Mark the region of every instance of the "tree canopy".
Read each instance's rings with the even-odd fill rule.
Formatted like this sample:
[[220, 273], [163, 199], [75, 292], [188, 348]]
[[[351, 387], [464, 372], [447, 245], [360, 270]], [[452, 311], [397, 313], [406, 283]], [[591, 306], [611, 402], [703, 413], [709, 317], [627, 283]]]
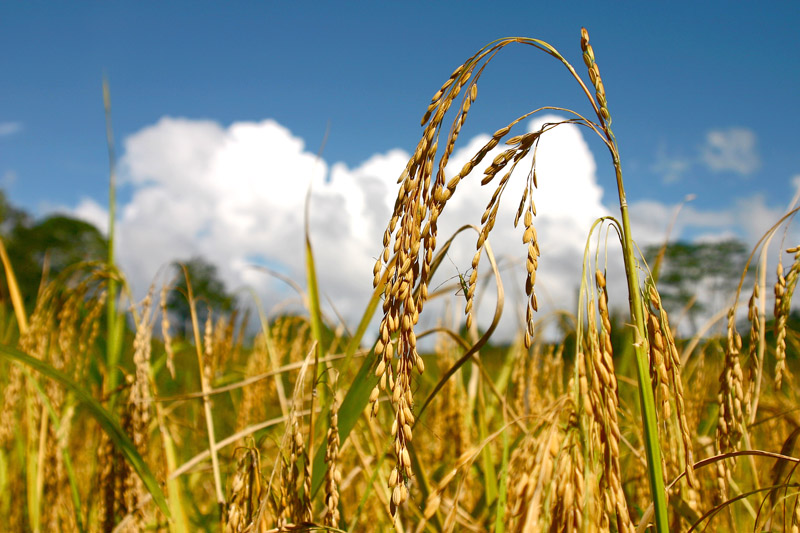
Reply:
[[[42, 278], [45, 262], [47, 262], [50, 279], [57, 276], [69, 266], [80, 262], [105, 260], [107, 250], [107, 240], [96, 227], [85, 221], [61, 214], [49, 216], [37, 222], [28, 213], [11, 205], [0, 190], [0, 236], [3, 240], [26, 306], [31, 307], [35, 301]], [[0, 276], [0, 298], [6, 299], [9, 295], [5, 276]]]
[[209, 309], [216, 313], [227, 313], [233, 310], [236, 304], [236, 298], [227, 292], [224, 282], [220, 279], [217, 267], [201, 256], [196, 256], [186, 261], [177, 261], [172, 264], [178, 279], [174, 290], [170, 292], [167, 305], [168, 310], [172, 313], [176, 321], [183, 326], [185, 334], [191, 331], [191, 317], [188, 299], [187, 281], [182, 267], [185, 267], [196, 303], [196, 312], [201, 323], [205, 320]]

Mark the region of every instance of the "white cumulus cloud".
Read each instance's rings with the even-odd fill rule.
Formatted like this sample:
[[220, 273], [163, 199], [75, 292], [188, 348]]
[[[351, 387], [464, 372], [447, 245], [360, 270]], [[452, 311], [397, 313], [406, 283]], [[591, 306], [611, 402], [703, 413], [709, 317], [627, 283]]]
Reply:
[[703, 163], [714, 172], [729, 171], [744, 175], [752, 174], [761, 166], [760, 158], [757, 148], [757, 142], [755, 132], [745, 128], [730, 128], [723, 130], [712, 130], [707, 133], [705, 143], [701, 148], [701, 155]]
[[[411, 154], [399, 149], [373, 155], [355, 167], [319, 160], [298, 137], [273, 120], [234, 123], [226, 127], [215, 122], [166, 117], [125, 139], [120, 181], [133, 189], [130, 201], [118, 207], [117, 258], [136, 294], [141, 296], [160, 271], [171, 262], [200, 255], [215, 264], [229, 289], [252, 287], [268, 308], [294, 294], [253, 265], [268, 266], [304, 284], [304, 213], [306, 196], [311, 186], [310, 227], [321, 291], [352, 326], [360, 319], [372, 290], [372, 265], [382, 249], [382, 236], [397, 194], [397, 180]], [[578, 126], [561, 125], [543, 135], [537, 154], [538, 188], [533, 194], [541, 256], [536, 285], [541, 314], [557, 309], [576, 310], [585, 243], [595, 219], [609, 214], [618, 218], [618, 208], [604, 205], [602, 188], [597, 183], [595, 160]], [[491, 243], [501, 263], [507, 299], [505, 315], [498, 334], [507, 339], [519, 329], [519, 311], [523, 302], [525, 246], [521, 243], [522, 227], [512, 227], [529, 166], [522, 162], [503, 195]], [[442, 244], [459, 226], [478, 223], [496, 184], [480, 187], [481, 173], [495, 157], [491, 153], [460, 185], [440, 218], [438, 244]], [[745, 210], [761, 224], [776, 220], [779, 210], [769, 208], [760, 197], [745, 200], [732, 211], [707, 212], [685, 207], [672, 236], [689, 227], [702, 228], [704, 240], [725, 234], [739, 223], [748, 228], [737, 213]], [[635, 238], [641, 247], [662, 241], [675, 207], [650, 201], [630, 205]], [[453, 263], [444, 262], [431, 287], [468, 268], [475, 248], [475, 232], [459, 235], [450, 253]], [[615, 232], [603, 232], [598, 240], [609, 243], [609, 284], [619, 306], [626, 303], [626, 292], [620, 250]], [[484, 134], [458, 144], [446, 170], [449, 178], [489, 139]], [[107, 210], [88, 199], [71, 211], [104, 229], [107, 225]], [[487, 324], [494, 310], [493, 286], [489, 285], [478, 305], [478, 324]], [[422, 320], [429, 326], [442, 316], [442, 304], [433, 304], [424, 310]], [[544, 122], [559, 120], [549, 115], [526, 123], [528, 131], [537, 131]], [[450, 306], [463, 306], [463, 298], [454, 294], [449, 297]], [[482, 272], [489, 272], [488, 261], [481, 262]], [[606, 200], [614, 207], [615, 196]]]
[[[357, 321], [371, 293], [372, 264], [382, 248], [381, 239], [397, 194], [397, 180], [410, 155], [398, 149], [374, 155], [354, 168], [318, 160], [299, 138], [275, 121], [241, 122], [224, 127], [214, 122], [166, 117], [125, 139], [120, 181], [133, 188], [130, 202], [118, 207], [117, 238], [118, 259], [136, 292], [141, 294], [166, 264], [200, 254], [217, 265], [229, 289], [251, 285], [267, 303], [286, 297], [280, 285], [252, 266], [257, 264], [276, 269], [300, 282], [304, 282], [303, 225], [305, 198], [311, 184], [310, 224], [321, 289], [348, 320]], [[538, 191], [533, 192], [538, 214], [536, 221], [542, 255], [537, 283], [542, 311], [554, 308], [574, 308], [584, 245], [593, 220], [608, 213], [602, 202], [602, 190], [596, 182], [594, 160], [577, 126], [563, 125], [544, 135], [537, 156]], [[522, 288], [525, 248], [521, 242], [521, 229], [511, 227], [527, 169], [522, 162], [505, 195], [491, 239], [497, 255], [514, 267], [504, 272], [507, 294]], [[464, 223], [477, 224], [494, 186], [480, 187], [480, 172], [492, 161], [493, 153], [462, 183], [440, 219], [440, 243]], [[488, 139], [482, 135], [465, 142], [452, 156], [447, 172], [453, 175]], [[459, 237], [450, 255], [462, 271], [469, 265], [475, 240], [475, 233]], [[72, 212], [104, 228], [106, 210], [86, 199]], [[508, 332], [517, 329], [512, 305], [507, 307], [505, 323]], [[456, 274], [456, 268], [447, 262], [442, 268], [441, 280]], [[558, 120], [550, 116], [528, 124], [529, 131], [539, 128], [544, 120]], [[492, 314], [491, 297], [480, 316]], [[461, 305], [463, 300], [454, 294], [450, 301]]]

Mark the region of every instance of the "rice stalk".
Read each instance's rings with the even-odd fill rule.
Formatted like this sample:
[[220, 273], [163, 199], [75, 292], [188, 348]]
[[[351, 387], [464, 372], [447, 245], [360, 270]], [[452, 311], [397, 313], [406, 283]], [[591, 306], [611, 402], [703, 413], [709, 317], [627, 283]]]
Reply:
[[[206, 334], [206, 344], [201, 343], [197, 314], [195, 306], [195, 301], [189, 276], [185, 265], [181, 265], [186, 279], [187, 293], [193, 331], [200, 378], [201, 389], [203, 393], [203, 405], [208, 439], [211, 456], [216, 500], [219, 507], [221, 517], [225, 502], [221, 478], [212, 411], [211, 400], [208, 393], [211, 388], [210, 379], [210, 361], [214, 353], [210, 353], [211, 347], [208, 332]], [[212, 319], [210, 308], [208, 314], [208, 320]], [[209, 329], [207, 324], [206, 331]]]
[[[108, 282], [106, 350], [107, 385], [106, 394], [117, 389], [119, 375], [118, 368], [122, 347], [124, 322], [117, 311], [116, 307], [118, 291], [116, 276], [110, 276]], [[109, 204], [108, 237], [107, 243], [108, 251], [106, 266], [108, 271], [112, 272], [115, 268], [116, 174], [116, 157], [115, 153], [111, 109], [110, 89], [108, 80], [104, 75], [103, 82], [103, 98], [109, 165]]]
[[[604, 87], [587, 32], [584, 28], [580, 36], [583, 56], [594, 91], [593, 95], [572, 67], [552, 46], [540, 40], [520, 38], [501, 39], [486, 46], [457, 68], [433, 98], [422, 120], [423, 135], [398, 182], [400, 186], [392, 215], [383, 236], [383, 252], [373, 268], [374, 286], [378, 287], [382, 273], [387, 275], [382, 319], [375, 354], [379, 361], [376, 374], [380, 381], [371, 398], [373, 415], [377, 413], [379, 391], [390, 391], [395, 414], [395, 427], [402, 429], [414, 404], [410, 388], [410, 374], [415, 368], [421, 372], [425, 368], [417, 352], [414, 327], [426, 302], [437, 236], [438, 220], [459, 184], [510, 131], [516, 121], [497, 131], [489, 142], [449, 181], [444, 170], [466, 118], [477, 97], [477, 85], [486, 65], [504, 47], [515, 42], [530, 45], [554, 57], [565, 66], [584, 92], [597, 117], [597, 124], [574, 112], [564, 109], [575, 117], [565, 121], [590, 128], [600, 136], [611, 153], [616, 171], [622, 218], [621, 231], [632, 321], [636, 330], [635, 345], [652, 494], [657, 503], [656, 523], [659, 531], [667, 530], [666, 504], [660, 467], [660, 451], [657, 439], [654, 403], [648, 382], [645, 329], [629, 220], [615, 138], [610, 127], [611, 119]], [[486, 185], [504, 170], [482, 217], [466, 298], [467, 328], [471, 328], [478, 267], [485, 243], [494, 226], [501, 197], [518, 162], [533, 151], [542, 134], [557, 125], [544, 126], [541, 131], [510, 138], [506, 141], [511, 147], [500, 153], [486, 170], [482, 184]], [[523, 242], [528, 247], [526, 293], [528, 297], [527, 325], [525, 345], [531, 346], [533, 334], [533, 312], [537, 307], [534, 287], [539, 251], [532, 220], [535, 210], [531, 194], [536, 185], [535, 158], [523, 191], [516, 221], [524, 214]], [[396, 481], [400, 483], [411, 474], [407, 451], [408, 441], [403, 430], [394, 433], [397, 467]], [[443, 144], [444, 148], [437, 162], [437, 153], [445, 115], [463, 91], [463, 95]], [[405, 492], [398, 483], [394, 490], [395, 507], [405, 501]], [[396, 257], [396, 264], [388, 265], [391, 257]]]

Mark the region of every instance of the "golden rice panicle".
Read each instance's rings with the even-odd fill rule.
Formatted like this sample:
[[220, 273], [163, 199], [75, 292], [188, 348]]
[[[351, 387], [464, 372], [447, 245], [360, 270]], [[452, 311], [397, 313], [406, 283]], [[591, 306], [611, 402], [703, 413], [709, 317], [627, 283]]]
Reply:
[[[239, 405], [237, 417], [237, 430], [241, 430], [252, 424], [266, 419], [268, 402], [264, 401], [265, 398], [276, 398], [276, 380], [268, 379], [263, 379], [242, 389], [242, 399]], [[264, 332], [260, 332], [254, 337], [252, 350], [247, 360], [245, 375], [250, 376], [256, 376], [267, 373], [270, 369], [269, 357]]]
[[[34, 340], [31, 346], [38, 346], [42, 359], [47, 359], [54, 368], [75, 379], [82, 374], [87, 358], [81, 350], [93, 343], [92, 332], [97, 330], [98, 314], [97, 291], [103, 292], [92, 276], [85, 276], [77, 282], [65, 286], [61, 280], [50, 285], [58, 289], [54, 291], [44, 291], [43, 296], [47, 298], [47, 305], [37, 305], [44, 321], [33, 319], [38, 335], [42, 335], [46, 345]], [[46, 431], [45, 447], [41, 449], [40, 464], [43, 480], [41, 507], [42, 511], [41, 522], [44, 529], [56, 531], [77, 529], [71, 493], [70, 480], [64, 458], [64, 451], [69, 449], [71, 432], [75, 406], [65, 402], [66, 396], [64, 388], [48, 379], [43, 385], [51, 409], [59, 419], [57, 428], [51, 423], [44, 410], [34, 409], [37, 414], [44, 414], [45, 418], [39, 420]], [[47, 324], [47, 332], [40, 329], [42, 324]]]
[[[485, 170], [481, 185], [488, 185], [501, 171], [506, 170], [499, 182], [481, 218], [482, 225], [476, 244], [476, 251], [472, 263], [473, 270], [469, 284], [466, 310], [468, 328], [472, 320], [472, 305], [477, 279], [477, 270], [482, 248], [495, 224], [502, 194], [505, 190], [508, 182], [518, 163], [524, 159], [538, 143], [542, 130], [513, 137], [505, 142], [511, 147], [500, 153]], [[539, 309], [534, 289], [535, 279], [540, 252], [535, 229], [532, 222], [537, 210], [530, 193], [536, 186], [535, 155], [531, 171], [528, 175], [526, 186], [523, 192], [514, 224], [516, 226], [524, 210], [524, 228], [522, 243], [527, 246], [526, 275], [526, 295], [528, 299], [526, 311], [526, 326], [525, 343], [526, 349], [531, 347], [534, 331], [533, 313]]]
[[555, 490], [556, 461], [561, 451], [563, 434], [559, 430], [558, 417], [552, 413], [533, 433], [528, 435], [521, 446], [513, 452], [509, 465], [510, 478], [508, 484], [507, 518], [508, 522], [507, 530], [515, 532], [541, 531], [546, 530], [551, 519], [549, 510], [546, 506], [551, 487]]
[[589, 36], [588, 32], [585, 28], [581, 28], [581, 48], [583, 52], [583, 58], [589, 74], [592, 83], [596, 91], [595, 95], [599, 109], [599, 113], [606, 126], [611, 124], [611, 118], [607, 106], [606, 96], [603, 84], [591, 44], [589, 44]]
[[[481, 150], [453, 177], [446, 177], [445, 169], [467, 116], [477, 96], [477, 83], [486, 65], [501, 48], [513, 43], [525, 43], [544, 50], [538, 41], [516, 38], [498, 40], [484, 48], [457, 69], [434, 96], [422, 120], [423, 132], [420, 141], [398, 180], [399, 190], [382, 241], [383, 249], [373, 268], [373, 285], [383, 289], [383, 315], [379, 328], [379, 337], [374, 348], [377, 383], [370, 395], [370, 407], [373, 417], [378, 413], [380, 393], [385, 392], [391, 399], [394, 412], [393, 432], [396, 461], [392, 492], [393, 512], [406, 498], [405, 482], [411, 471], [409, 448], [413, 423], [413, 398], [410, 386], [413, 369], [423, 372], [424, 365], [417, 351], [414, 329], [428, 297], [428, 283], [432, 273], [439, 217], [459, 184], [499, 142], [522, 117], [496, 132]], [[524, 210], [526, 223], [522, 241], [527, 247], [527, 290], [528, 302], [525, 344], [529, 348], [533, 342], [533, 314], [538, 306], [533, 286], [540, 252], [532, 222], [535, 208], [529, 194], [536, 187], [535, 152], [540, 137], [543, 131], [515, 136], [507, 141], [508, 147], [499, 154], [485, 171], [484, 186], [499, 176], [499, 181], [483, 215], [472, 263], [473, 270], [467, 289], [465, 309], [467, 328], [472, 328], [474, 319], [474, 299], [482, 250], [497, 219], [500, 199], [517, 164], [532, 152], [534, 159], [515, 222], [515, 227]], [[582, 45], [585, 57], [591, 57], [590, 70], [600, 108], [598, 113], [606, 126], [610, 119], [605, 103], [605, 92], [584, 30]], [[445, 115], [452, 106], [457, 110], [437, 163], [437, 155]], [[454, 106], [459, 94], [463, 96], [460, 106]]]
[[508, 489], [508, 496], [506, 512], [508, 531], [521, 531], [520, 521], [524, 521], [524, 514], [528, 508], [526, 496], [534, 491], [529, 489], [529, 482], [535, 486], [536, 480], [531, 480], [535, 460], [536, 440], [530, 433], [523, 440], [520, 445], [512, 451], [509, 464], [507, 485]]
[[602, 385], [602, 397], [603, 420], [598, 421], [604, 436], [603, 441], [605, 449], [604, 458], [604, 477], [608, 487], [606, 510], [610, 515], [613, 511], [616, 515], [617, 529], [622, 532], [633, 532], [634, 528], [628, 511], [626, 499], [622, 486], [619, 460], [620, 456], [619, 444], [620, 440], [620, 432], [618, 418], [618, 394], [611, 339], [611, 325], [608, 307], [608, 295], [605, 277], [601, 271], [597, 270], [595, 276], [598, 291], [598, 309], [602, 325], [599, 346], [599, 360], [595, 359], [593, 380], [599, 380]]
[[[444, 169], [467, 114], [477, 95], [476, 81], [480, 73], [470, 80], [478, 61], [486, 57], [488, 53], [482, 50], [454, 71], [450, 78], [434, 96], [422, 122], [424, 129], [422, 137], [399, 180], [400, 186], [392, 215], [383, 236], [383, 251], [373, 269], [375, 287], [386, 277], [383, 311], [384, 315], [379, 330], [380, 337], [375, 348], [375, 354], [379, 361], [376, 374], [379, 378], [379, 386], [372, 392], [371, 403], [373, 415], [377, 412], [379, 391], [391, 391], [396, 413], [399, 417], [397, 397], [406, 396], [409, 374], [415, 368], [422, 372], [424, 365], [416, 350], [416, 339], [412, 330], [427, 299], [428, 285], [436, 242], [438, 218], [463, 175], [459, 174], [446, 183]], [[444, 116], [462, 89], [466, 89], [459, 111], [449, 132], [444, 150], [437, 167], [434, 181], [433, 176], [439, 136]], [[508, 130], [489, 141], [482, 152], [487, 153]], [[397, 355], [399, 362], [396, 368], [392, 368], [393, 355]], [[478, 162], [473, 157], [473, 166]], [[468, 323], [472, 319], [468, 312]]]
[[775, 350], [776, 362], [774, 382], [777, 389], [781, 387], [783, 370], [785, 366], [786, 336], [786, 318], [783, 311], [783, 303], [786, 290], [786, 280], [780, 256], [777, 268], [777, 279], [774, 288], [774, 293], [775, 297], [774, 304], [774, 326], [776, 342], [776, 348]]
[[585, 491], [583, 451], [580, 445], [580, 433], [578, 417], [571, 401], [567, 406], [568, 417], [563, 445], [557, 460], [556, 490], [555, 496], [552, 500], [552, 522], [550, 526], [550, 531], [561, 531], [570, 532], [581, 531], [584, 512], [584, 495]]
[[579, 378], [578, 385], [579, 397], [583, 402], [578, 406], [578, 410], [590, 418], [597, 416], [594, 411], [594, 403], [590, 395], [585, 352], [582, 350], [578, 352], [576, 361], [578, 380]]
[[238, 314], [237, 310], [233, 310], [228, 316], [222, 315], [218, 316], [216, 322], [213, 327], [213, 331], [212, 335], [215, 358], [214, 364], [216, 368], [224, 368], [234, 355], [237, 347], [235, 337], [234, 339], [235, 324]]
[[170, 328], [169, 315], [167, 307], [168, 299], [168, 294], [170, 289], [169, 285], [165, 284], [161, 288], [160, 297], [161, 323], [161, 329], [166, 355], [166, 366], [172, 378], [175, 379], [174, 352], [172, 342], [172, 338], [170, 334]]
[[[461, 455], [467, 448], [469, 444], [469, 431], [466, 425], [463, 406], [467, 404], [467, 399], [462, 380], [458, 378], [461, 374], [460, 369], [452, 378], [446, 382], [441, 392], [436, 398], [432, 405], [434, 412], [430, 415], [432, 420], [437, 420], [437, 433], [441, 438], [436, 439], [435, 445], [432, 450], [421, 449], [417, 451], [421, 460], [428, 460], [440, 464], [448, 464]], [[437, 365], [441, 375], [448, 371], [455, 361], [454, 355], [455, 343], [450, 337], [444, 334], [437, 335], [435, 354]], [[427, 451], [433, 452], [428, 456]]]
[[[142, 493], [141, 481], [133, 471], [130, 464], [123, 457], [118, 457], [114, 467], [119, 470], [116, 474], [114, 498], [116, 502], [117, 511], [123, 515], [132, 514], [132, 518], [123, 531], [128, 532], [141, 531], [145, 526], [145, 518], [142, 511], [139, 507], [139, 503]], [[134, 406], [128, 399], [121, 417], [121, 425], [126, 434], [133, 440], [134, 432]], [[125, 379], [130, 391], [133, 391], [134, 377], [126, 374]]]
[[[34, 391], [33, 384], [25, 379], [19, 365], [10, 364], [9, 383], [4, 392], [3, 409], [0, 413], [0, 445], [5, 445], [14, 437], [19, 428], [39, 428], [42, 407], [39, 395]], [[49, 356], [51, 344], [56, 342], [53, 336], [57, 335], [56, 304], [52, 302], [56, 289], [56, 283], [50, 282], [40, 293], [27, 330], [19, 339], [19, 346], [22, 351], [40, 360], [46, 361]], [[24, 404], [20, 400], [25, 396], [29, 397], [33, 408], [25, 410], [19, 424], [17, 420], [19, 406]], [[49, 380], [45, 386], [48, 394], [59, 394], [58, 385]]]
[[8, 366], [8, 375], [6, 384], [3, 393], [2, 405], [0, 403], [0, 449], [5, 449], [14, 437], [16, 428], [22, 427], [17, 420], [18, 408], [24, 386], [23, 372], [20, 365], [12, 364]]
[[300, 521], [305, 522], [311, 522], [313, 518], [312, 511], [311, 478], [311, 460], [310, 460], [308, 447], [303, 446], [302, 451], [303, 477], [302, 490], [301, 509], [299, 516]]
[[[406, 177], [391, 223], [398, 217], [402, 219], [400, 231], [395, 237], [393, 250], [397, 257], [389, 266], [383, 304], [384, 316], [379, 327], [379, 337], [374, 350], [379, 362], [374, 374], [380, 379], [370, 396], [372, 415], [377, 415], [379, 391], [390, 391], [395, 414], [394, 431], [395, 450], [397, 466], [396, 484], [393, 489], [392, 511], [408, 497], [403, 480], [411, 475], [410, 455], [407, 449], [411, 437], [413, 398], [411, 387], [411, 375], [415, 368], [422, 373], [424, 365], [416, 349], [416, 338], [413, 328], [419, 318], [419, 314], [427, 293], [427, 272], [420, 277], [419, 251], [422, 244], [420, 228], [425, 207], [422, 202], [422, 188], [420, 184], [425, 178], [419, 175], [412, 179]], [[435, 237], [429, 235], [424, 245], [427, 269], [435, 244]], [[384, 241], [385, 246], [384, 257], [388, 260], [391, 229], [387, 229]], [[419, 296], [415, 297], [413, 289], [418, 278], [422, 284]]]
[[[741, 338], [735, 327], [735, 306], [729, 310], [724, 367], [719, 379], [720, 387], [717, 399], [719, 406], [718, 424], [716, 431], [716, 444], [718, 453], [726, 453], [737, 450], [739, 442], [743, 434], [743, 375], [739, 360], [739, 354], [742, 344]], [[727, 491], [727, 484], [730, 471], [727, 461], [717, 461], [717, 481], [719, 495], [724, 498]]]
[[214, 327], [213, 314], [211, 308], [209, 308], [204, 328], [203, 343], [203, 348], [202, 369], [204, 378], [209, 385], [213, 382], [213, 378], [215, 374], [215, 360]]
[[780, 260], [777, 269], [777, 281], [774, 288], [775, 296], [775, 305], [774, 309], [776, 346], [775, 386], [779, 389], [784, 375], [788, 376], [788, 370], [785, 365], [787, 320], [790, 310], [792, 297], [800, 272], [800, 246], [787, 249], [787, 253], [795, 253], [793, 264], [784, 278], [783, 269]]
[[332, 386], [333, 392], [333, 398], [330, 410], [330, 422], [327, 437], [325, 460], [327, 467], [325, 477], [325, 506], [323, 524], [334, 528], [338, 527], [340, 516], [338, 505], [339, 501], [339, 487], [341, 483], [341, 472], [339, 462], [339, 453], [340, 439], [338, 425], [338, 417], [339, 403], [336, 394], [336, 383], [339, 378], [334, 378]]
[[236, 469], [231, 479], [229, 496], [227, 500], [223, 517], [223, 532], [228, 533], [241, 533], [253, 524], [264, 487], [261, 473], [260, 456], [258, 449], [254, 447], [247, 447], [242, 449], [244, 452], [238, 460]]
[[150, 405], [152, 398], [150, 383], [150, 364], [152, 345], [152, 305], [153, 289], [152, 285], [142, 304], [142, 314], [136, 329], [133, 346], [134, 350], [133, 358], [135, 369], [133, 386], [130, 392], [129, 401], [132, 408], [133, 418], [133, 441], [140, 453], [145, 454], [149, 439], [148, 430], [150, 419]]
[[525, 345], [529, 348], [531, 344], [534, 331], [534, 322], [533, 313], [538, 310], [538, 304], [534, 288], [538, 266], [538, 259], [540, 254], [538, 242], [535, 228], [532, 223], [534, 213], [533, 202], [531, 201], [529, 209], [525, 211], [524, 220], [525, 229], [523, 235], [523, 244], [528, 245], [526, 263], [526, 277], [525, 288], [528, 299], [526, 307], [526, 322]]
[[97, 514], [101, 532], [114, 530], [117, 502], [115, 488], [117, 484], [117, 478], [118, 472], [115, 466], [120, 458], [116, 448], [106, 432], [102, 432], [100, 443], [97, 450], [97, 459], [99, 467], [97, 489]]
[[750, 323], [748, 354], [748, 361], [750, 370], [748, 378], [748, 386], [745, 392], [745, 399], [746, 419], [750, 419], [752, 404], [753, 400], [752, 396], [755, 382], [755, 378], [758, 374], [758, 367], [759, 363], [758, 356], [759, 344], [761, 341], [761, 315], [759, 309], [760, 294], [758, 280], [753, 285], [753, 289], [750, 297], [748, 301], [748, 320]]
[[[665, 349], [665, 343], [661, 328], [659, 317], [652, 313], [649, 307], [645, 304], [644, 308], [646, 316], [650, 356], [650, 374], [655, 396], [660, 403], [663, 420], [669, 420], [671, 413], [669, 398], [669, 377], [666, 364]], [[654, 289], [650, 288], [650, 301], [658, 313], [660, 303]]]
[[282, 510], [282, 517], [286, 519], [290, 522], [297, 523], [301, 521], [305, 510], [305, 505], [299, 493], [300, 475], [299, 464], [305, 453], [304, 439], [296, 416], [294, 411], [290, 414], [288, 431], [290, 435], [289, 448], [289, 456], [287, 468], [284, 469], [281, 485], [286, 494], [287, 501], [285, 506]]
[[[106, 308], [107, 293], [105, 289], [101, 289], [88, 300], [89, 309], [82, 321], [78, 341], [78, 354], [87, 354], [93, 346], [99, 335], [100, 329], [100, 320]], [[87, 357], [78, 357], [79, 365], [75, 372], [75, 375], [80, 375], [83, 363], [85, 365]]]
[[[152, 309], [153, 287], [152, 285], [142, 304], [142, 313], [137, 326], [133, 344], [134, 350], [134, 361], [135, 371], [131, 380], [131, 387], [128, 398], [127, 411], [131, 438], [139, 454], [146, 458], [149, 447], [150, 410], [152, 398], [150, 383], [150, 367], [152, 328]], [[136, 510], [134, 517], [134, 530], [141, 530], [145, 524], [145, 518], [143, 510], [139, 509], [139, 503], [144, 498], [146, 491], [140, 478], [128, 470], [125, 477], [124, 501], [129, 512]]]
[[[676, 415], [680, 431], [684, 454], [684, 467], [689, 485], [695, 488], [699, 486], [694, 470], [694, 460], [692, 438], [687, 419], [685, 398], [681, 374], [681, 362], [680, 357], [669, 322], [668, 314], [662, 303], [657, 289], [651, 285], [648, 291], [651, 305], [660, 316], [656, 319], [645, 305], [648, 317], [648, 331], [650, 335], [650, 342], [651, 355], [657, 350], [663, 359], [663, 363], [659, 369], [659, 387], [662, 387], [662, 400], [664, 407], [664, 420], [668, 419], [670, 415], [669, 404], [669, 389], [661, 380], [661, 374], [666, 371], [669, 385], [672, 389], [676, 410]], [[650, 334], [651, 327], [654, 331]]]

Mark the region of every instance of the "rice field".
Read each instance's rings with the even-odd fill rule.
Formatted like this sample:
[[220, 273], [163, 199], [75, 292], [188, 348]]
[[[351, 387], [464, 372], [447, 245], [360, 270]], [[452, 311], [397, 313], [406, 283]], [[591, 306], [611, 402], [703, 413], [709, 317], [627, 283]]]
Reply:
[[[793, 211], [777, 222], [753, 250], [731, 303], [693, 338], [681, 338], [674, 329], [658, 288], [659, 261], [648, 266], [637, 250], [629, 218], [612, 117], [588, 32], [582, 29], [580, 70], [545, 41], [523, 38], [500, 39], [485, 46], [454, 71], [424, 110], [422, 136], [398, 183], [398, 194], [373, 272], [373, 294], [359, 324], [346, 325], [322, 315], [312, 235], [305, 234], [306, 250], [305, 313], [278, 315], [254, 305], [255, 312], [207, 312], [207, 303], [192, 291], [192, 279], [154, 287], [135, 305], [123, 273], [114, 266], [113, 237], [106, 262], [77, 264], [41, 285], [33, 310], [26, 310], [6, 250], [0, 247], [9, 299], [0, 305], [0, 417], [0, 515], [7, 531], [402, 531], [530, 532], [541, 531], [800, 531], [796, 443], [800, 428], [793, 374], [797, 373], [798, 333], [790, 304], [800, 271], [800, 248], [780, 242]], [[608, 286], [604, 250], [586, 248], [579, 297], [561, 316], [562, 337], [542, 336], [535, 285], [540, 253], [536, 230], [536, 147], [547, 131], [568, 123], [584, 127], [608, 149], [617, 179], [621, 216], [598, 220], [586, 237], [601, 231], [620, 237], [627, 287]], [[542, 107], [500, 127], [457, 175], [446, 175], [444, 170], [474, 101], [485, 66], [507, 46], [526, 46], [542, 60], [558, 61], [586, 98], [586, 111], [558, 110], [570, 117], [531, 133], [514, 134], [514, 127]], [[427, 304], [455, 293], [430, 286], [434, 273], [444, 265], [454, 235], [437, 235], [438, 220], [460, 182], [476, 168], [492, 195], [478, 228], [470, 271], [458, 274], [465, 321], [423, 331], [416, 325]], [[526, 250], [525, 321], [514, 342], [501, 344], [491, 339], [507, 299], [490, 241], [500, 201], [519, 204], [515, 225]], [[474, 310], [480, 289], [497, 293], [493, 321], [479, 324]], [[186, 299], [191, 312], [188, 333], [166, 309], [171, 294]], [[629, 310], [621, 316], [608, 309], [611, 291], [628, 296]], [[522, 196], [509, 198], [506, 186], [515, 170], [525, 181]], [[767, 272], [767, 257], [782, 259], [776, 272]], [[515, 169], [530, 154], [533, 167]]]

